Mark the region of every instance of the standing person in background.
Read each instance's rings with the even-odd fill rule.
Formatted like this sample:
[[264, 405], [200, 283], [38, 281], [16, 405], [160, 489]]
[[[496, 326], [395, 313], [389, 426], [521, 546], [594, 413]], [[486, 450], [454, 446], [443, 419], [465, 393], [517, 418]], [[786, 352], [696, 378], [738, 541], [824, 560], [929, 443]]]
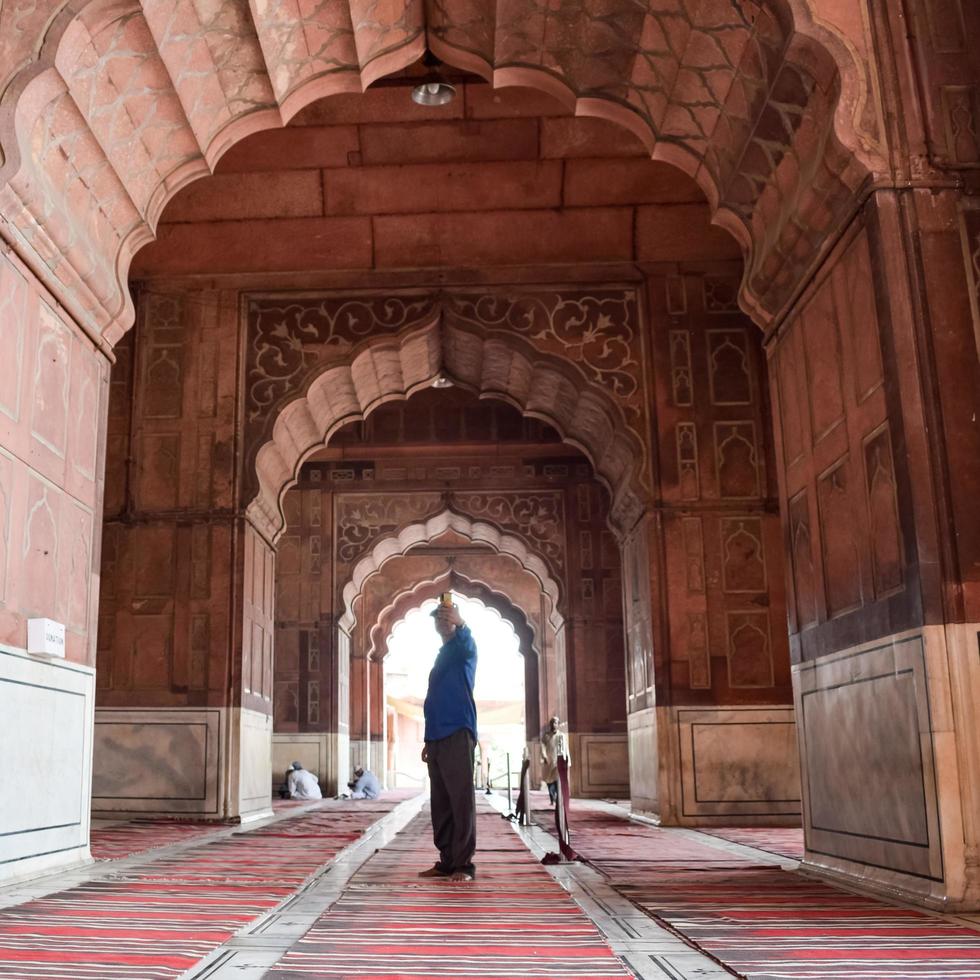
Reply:
[[476, 845], [476, 817], [473, 781], [474, 751], [477, 740], [477, 721], [474, 694], [477, 652], [471, 632], [464, 623], [450, 593], [444, 593], [433, 615], [435, 628], [443, 642], [429, 676], [428, 689], [424, 704], [425, 729], [422, 761], [427, 764], [431, 788], [431, 813], [434, 843], [439, 852], [439, 859], [434, 867], [420, 873], [420, 877], [445, 877], [454, 882], [471, 881], [476, 873], [473, 861]]
[[547, 785], [550, 803], [555, 806], [558, 798], [558, 780], [557, 763], [559, 751], [560, 735], [560, 719], [554, 715], [549, 722], [549, 726], [541, 737], [540, 753], [543, 770], [543, 778]]

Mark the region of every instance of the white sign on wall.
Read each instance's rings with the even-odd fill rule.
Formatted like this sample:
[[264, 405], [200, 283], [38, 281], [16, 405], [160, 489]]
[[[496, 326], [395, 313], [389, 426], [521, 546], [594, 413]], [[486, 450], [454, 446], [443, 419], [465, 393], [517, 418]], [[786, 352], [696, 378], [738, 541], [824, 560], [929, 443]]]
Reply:
[[28, 619], [28, 653], [65, 658], [65, 625], [45, 618]]

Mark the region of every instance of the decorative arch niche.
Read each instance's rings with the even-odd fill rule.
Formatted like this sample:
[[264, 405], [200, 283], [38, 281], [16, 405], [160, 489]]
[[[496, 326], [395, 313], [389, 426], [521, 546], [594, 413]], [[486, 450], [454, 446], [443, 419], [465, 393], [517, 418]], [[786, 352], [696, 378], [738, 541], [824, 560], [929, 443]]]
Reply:
[[[254, 333], [250, 345], [246, 420], [247, 459], [254, 459], [255, 495], [247, 509], [248, 518], [273, 543], [283, 531], [282, 497], [297, 480], [302, 463], [344, 425], [363, 418], [384, 402], [405, 399], [442, 376], [482, 397], [503, 399], [527, 415], [547, 421], [567, 443], [583, 451], [612, 498], [611, 523], [622, 531], [630, 530], [645, 510], [651, 494], [650, 465], [646, 441], [647, 397], [640, 369], [639, 332], [634, 313], [610, 320], [603, 308], [614, 300], [598, 291], [593, 295], [551, 293], [548, 315], [554, 337], [551, 351], [504, 326], [519, 320], [519, 316], [491, 317], [478, 299], [427, 299], [387, 333], [351, 345], [351, 337], [319, 336], [310, 346], [309, 365], [290, 343], [297, 367], [276, 380], [253, 368], [263, 357]], [[591, 366], [584, 338], [600, 320], [605, 325], [594, 344], [613, 353]], [[555, 307], [573, 306], [579, 319], [559, 338], [554, 326]], [[523, 296], [510, 302], [515, 309], [543, 309], [541, 296]], [[357, 299], [365, 332], [377, 322]], [[614, 301], [622, 310], [633, 309], [620, 290]], [[458, 307], [465, 306], [470, 320], [464, 323]], [[339, 310], [356, 302], [350, 299], [339, 302]], [[289, 323], [280, 332], [292, 337]]]
[[[369, 657], [378, 660], [384, 659], [381, 649], [397, 625], [415, 608], [449, 590], [479, 601], [498, 612], [502, 619], [511, 624], [518, 638], [520, 651], [524, 659], [525, 705], [525, 727], [528, 740], [536, 739], [540, 733], [541, 706], [539, 702], [540, 662], [544, 655], [544, 638], [536, 638], [534, 626], [515, 598], [504, 592], [498, 591], [488, 584], [471, 578], [454, 570], [431, 581], [421, 581], [413, 589], [399, 593], [381, 613], [376, 623], [370, 628]], [[545, 628], [554, 633], [554, 624], [549, 622]]]
[[564, 625], [564, 618], [560, 610], [561, 590], [544, 561], [530, 550], [526, 542], [515, 535], [509, 534], [487, 521], [476, 520], [448, 509], [424, 521], [410, 524], [402, 528], [398, 533], [379, 540], [368, 553], [355, 564], [350, 579], [342, 589], [343, 611], [338, 620], [338, 628], [349, 635], [356, 626], [355, 604], [369, 578], [381, 569], [385, 562], [394, 557], [407, 555], [413, 548], [432, 541], [450, 530], [476, 545], [487, 545], [493, 552], [511, 557], [538, 582], [550, 605], [548, 617], [551, 628], [557, 631]]

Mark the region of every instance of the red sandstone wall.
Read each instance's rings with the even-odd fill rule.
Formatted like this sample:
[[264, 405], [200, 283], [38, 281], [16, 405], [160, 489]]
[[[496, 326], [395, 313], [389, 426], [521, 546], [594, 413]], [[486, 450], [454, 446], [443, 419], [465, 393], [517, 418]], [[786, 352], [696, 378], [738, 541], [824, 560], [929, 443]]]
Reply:
[[[858, 226], [811, 291], [794, 320], [770, 346], [773, 397], [778, 421], [777, 454], [780, 463], [782, 508], [786, 516], [785, 538], [791, 573], [790, 627], [796, 657], [805, 659], [909, 628], [922, 619], [907, 493], [895, 464], [894, 442], [903, 439], [901, 413], [896, 402], [895, 351], [882, 329], [875, 293], [868, 229]], [[891, 364], [886, 384], [885, 361]]]
[[247, 536], [235, 519], [234, 450], [236, 425], [238, 314], [235, 297], [208, 291], [146, 291], [140, 297], [138, 326], [117, 349], [107, 435], [108, 457], [103, 558], [103, 596], [100, 612], [98, 696], [100, 706], [150, 705], [162, 707], [227, 705], [239, 671], [246, 607], [233, 599], [240, 583], [256, 596], [254, 576], [245, 572]]
[[631, 711], [658, 705], [788, 704], [791, 699], [780, 526], [776, 504], [765, 368], [759, 332], [736, 308], [737, 277], [722, 273], [651, 276], [648, 290], [651, 379], [656, 405], [657, 456], [653, 471], [661, 495], [657, 508], [627, 541], [625, 556], [627, 626], [630, 638], [629, 696]]
[[27, 269], [10, 256], [0, 253], [0, 643], [27, 648], [27, 618], [46, 617], [66, 624], [67, 659], [94, 666], [99, 587], [100, 520], [105, 448], [99, 437], [108, 405], [108, 362], [67, 318]]
[[740, 258], [737, 246], [727, 233], [708, 224], [708, 206], [695, 182], [670, 165], [649, 160], [640, 142], [623, 128], [599, 119], [569, 117], [563, 105], [541, 93], [462, 85], [459, 99], [447, 106], [429, 110], [410, 103], [405, 89], [375, 89], [354, 97], [336, 96], [311, 105], [283, 129], [256, 134], [231, 149], [220, 161], [216, 176], [185, 188], [168, 206], [156, 239], [134, 259], [133, 276], [236, 272], [265, 274], [303, 270], [398, 269], [443, 266], [483, 268], [526, 264], [697, 261]]

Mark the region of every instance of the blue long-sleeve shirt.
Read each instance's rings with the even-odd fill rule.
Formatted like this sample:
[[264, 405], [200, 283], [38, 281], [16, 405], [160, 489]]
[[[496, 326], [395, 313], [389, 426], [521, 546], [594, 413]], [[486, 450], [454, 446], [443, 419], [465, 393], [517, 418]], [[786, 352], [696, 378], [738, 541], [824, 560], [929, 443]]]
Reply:
[[477, 720], [476, 707], [473, 693], [477, 661], [477, 649], [469, 627], [462, 625], [457, 628], [453, 636], [441, 647], [429, 676], [428, 689], [424, 704], [425, 729], [424, 738], [426, 742], [443, 739], [462, 729], [468, 729], [477, 740]]

